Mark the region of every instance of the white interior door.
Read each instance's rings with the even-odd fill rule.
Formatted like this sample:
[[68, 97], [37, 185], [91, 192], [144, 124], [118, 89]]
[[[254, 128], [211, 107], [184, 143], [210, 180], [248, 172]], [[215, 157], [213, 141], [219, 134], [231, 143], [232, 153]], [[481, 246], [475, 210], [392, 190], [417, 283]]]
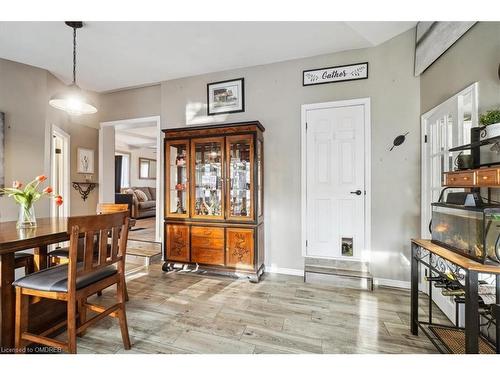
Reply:
[[306, 110], [306, 184], [306, 256], [316, 257], [354, 259], [361, 258], [365, 243], [365, 111], [365, 105], [346, 105]]

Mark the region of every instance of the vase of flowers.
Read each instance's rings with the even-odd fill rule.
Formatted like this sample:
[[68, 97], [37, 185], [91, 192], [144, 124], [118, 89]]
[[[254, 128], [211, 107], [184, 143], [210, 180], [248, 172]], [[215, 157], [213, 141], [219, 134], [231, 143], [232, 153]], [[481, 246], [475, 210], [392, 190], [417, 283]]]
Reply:
[[33, 228], [37, 226], [34, 205], [41, 198], [46, 196], [54, 199], [56, 205], [58, 206], [62, 205], [63, 201], [62, 197], [60, 195], [53, 193], [53, 189], [49, 186], [40, 191], [41, 187], [39, 186], [48, 179], [45, 175], [40, 175], [30, 182], [23, 188], [23, 184], [19, 181], [14, 181], [11, 188], [0, 189], [0, 192], [6, 194], [7, 196], [12, 197], [19, 206], [19, 215], [17, 223], [17, 228], [22, 229], [29, 228]]

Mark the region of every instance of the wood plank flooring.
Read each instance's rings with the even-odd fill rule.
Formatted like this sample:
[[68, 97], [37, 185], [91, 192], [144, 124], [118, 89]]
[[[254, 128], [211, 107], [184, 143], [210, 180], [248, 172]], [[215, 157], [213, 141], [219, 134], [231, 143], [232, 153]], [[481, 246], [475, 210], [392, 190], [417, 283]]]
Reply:
[[[302, 277], [267, 274], [259, 284], [223, 277], [210, 277], [191, 274], [163, 273], [158, 263], [148, 267], [137, 267], [129, 274], [127, 282], [130, 300], [127, 304], [127, 311], [132, 348], [129, 352], [123, 350], [118, 322], [114, 319], [107, 318], [89, 329], [83, 338], [78, 338], [78, 353], [436, 353], [435, 348], [422, 333], [417, 337], [411, 335], [409, 329], [409, 291], [377, 288], [372, 292], [321, 284], [303, 283]], [[91, 299], [102, 304], [111, 304], [114, 291], [106, 290], [102, 296]], [[437, 323], [448, 321], [436, 307], [434, 315]], [[421, 318], [426, 316], [426, 299], [422, 298]]]

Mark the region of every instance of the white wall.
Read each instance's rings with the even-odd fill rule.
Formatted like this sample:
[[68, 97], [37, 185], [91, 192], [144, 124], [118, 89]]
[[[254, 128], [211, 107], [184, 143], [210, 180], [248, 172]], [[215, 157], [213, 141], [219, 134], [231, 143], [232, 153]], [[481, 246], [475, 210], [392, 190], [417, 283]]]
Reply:
[[[409, 239], [420, 234], [420, 184], [419, 79], [413, 76], [414, 29], [403, 34], [375, 48], [357, 50], [198, 76], [163, 82], [161, 86], [162, 112], [162, 127], [167, 128], [221, 122], [232, 122], [259, 119], [265, 128], [265, 212], [266, 264], [281, 268], [302, 269], [304, 261], [301, 255], [300, 240], [300, 112], [302, 104], [366, 97], [371, 97], [372, 121], [372, 192], [372, 273], [378, 278], [409, 281]], [[241, 77], [245, 77], [245, 113], [213, 116], [206, 116], [206, 83]], [[369, 61], [369, 79], [308, 87], [302, 87], [302, 70], [354, 63]], [[389, 153], [388, 147], [396, 136], [407, 131], [411, 132], [404, 145]]]

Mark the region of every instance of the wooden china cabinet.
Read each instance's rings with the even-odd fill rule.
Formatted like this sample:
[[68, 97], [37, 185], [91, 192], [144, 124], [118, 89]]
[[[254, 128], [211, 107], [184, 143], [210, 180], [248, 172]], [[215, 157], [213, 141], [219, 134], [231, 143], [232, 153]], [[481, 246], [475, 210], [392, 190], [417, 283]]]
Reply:
[[263, 137], [264, 127], [257, 121], [170, 129], [165, 129], [165, 217], [164, 270], [170, 269], [173, 264], [178, 263], [197, 265], [200, 269], [219, 273], [246, 276], [252, 281], [258, 282], [264, 270], [263, 178]]

